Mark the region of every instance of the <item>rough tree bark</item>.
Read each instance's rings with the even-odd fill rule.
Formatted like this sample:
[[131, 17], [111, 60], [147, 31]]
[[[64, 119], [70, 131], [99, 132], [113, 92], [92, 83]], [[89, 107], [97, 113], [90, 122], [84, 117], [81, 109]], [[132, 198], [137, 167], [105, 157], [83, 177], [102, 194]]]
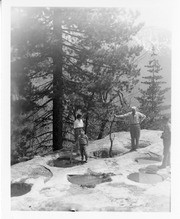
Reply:
[[62, 64], [62, 26], [61, 28], [62, 13], [59, 9], [54, 9], [53, 26], [54, 39], [53, 46], [53, 62], [54, 66], [53, 79], [53, 152], [62, 148], [63, 138], [62, 134], [63, 128], [62, 124], [63, 108], [62, 100], [63, 98], [63, 85]]

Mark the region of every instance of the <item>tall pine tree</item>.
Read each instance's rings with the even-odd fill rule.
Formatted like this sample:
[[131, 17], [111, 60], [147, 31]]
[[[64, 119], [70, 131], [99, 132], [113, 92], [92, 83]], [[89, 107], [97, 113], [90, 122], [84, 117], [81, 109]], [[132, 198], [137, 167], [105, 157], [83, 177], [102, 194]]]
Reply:
[[151, 59], [149, 62], [149, 64], [145, 66], [148, 69], [149, 75], [142, 78], [146, 80], [141, 82], [142, 84], [147, 86], [147, 88], [145, 89], [139, 89], [141, 96], [136, 98], [140, 104], [139, 108], [141, 112], [143, 112], [147, 117], [146, 121], [142, 124], [143, 128], [157, 129], [161, 127], [159, 121], [161, 120], [163, 111], [169, 109], [170, 107], [169, 105], [165, 105], [163, 104], [165, 99], [165, 93], [171, 88], [162, 88], [161, 84], [162, 85], [167, 83], [162, 80], [164, 78], [159, 74], [162, 69], [159, 63], [156, 52], [155, 51], [155, 47], [153, 46], [152, 48]]
[[[134, 64], [134, 59], [141, 53], [142, 47], [132, 45], [132, 38], [141, 28], [143, 24], [135, 25], [135, 21], [138, 15], [123, 9], [103, 8], [13, 8], [12, 25], [12, 43], [11, 41], [12, 54], [11, 65], [13, 86], [12, 95], [18, 97], [12, 99], [12, 106], [16, 103], [24, 102], [27, 109], [22, 108], [20, 109], [24, 119], [34, 124], [32, 129], [33, 133], [23, 142], [27, 144], [33, 138], [34, 151], [40, 147], [51, 148], [55, 150], [62, 148], [65, 135], [66, 132], [72, 129], [73, 118], [76, 110], [80, 107], [85, 115], [86, 125], [87, 132], [90, 119], [94, 118], [98, 111], [102, 112], [99, 118], [100, 133], [104, 131], [104, 125], [102, 120], [106, 119], [109, 108], [114, 99], [117, 95], [116, 90], [122, 91], [131, 89], [133, 78], [139, 74], [139, 68]], [[12, 133], [17, 130], [12, 130]]]

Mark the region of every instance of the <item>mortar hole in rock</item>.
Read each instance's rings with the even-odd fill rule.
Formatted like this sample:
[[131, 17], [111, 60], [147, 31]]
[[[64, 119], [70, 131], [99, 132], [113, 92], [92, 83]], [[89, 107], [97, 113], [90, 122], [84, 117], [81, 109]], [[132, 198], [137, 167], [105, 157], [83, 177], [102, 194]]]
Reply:
[[136, 158], [135, 161], [140, 164], [151, 164], [159, 162], [161, 162], [162, 158], [161, 160], [161, 157], [143, 157], [139, 158]]
[[[101, 150], [94, 151], [93, 154], [94, 157], [103, 158], [109, 158], [109, 150], [107, 149], [99, 149]], [[112, 155], [113, 157], [123, 153], [125, 151], [117, 150], [112, 150]]]
[[18, 182], [20, 183], [12, 183], [11, 186], [11, 197], [20, 196], [24, 195], [31, 191], [32, 184], [22, 183]]
[[104, 183], [107, 182], [111, 182], [112, 180], [109, 174], [105, 174], [95, 175], [86, 174], [80, 175], [81, 174], [78, 174], [74, 175], [67, 175], [67, 178], [70, 183], [78, 185], [84, 187], [93, 188], [98, 184]]
[[49, 166], [58, 167], [66, 168], [71, 167], [78, 165], [82, 165], [82, 162], [80, 160], [72, 159], [72, 162], [71, 159], [68, 157], [61, 157], [59, 158], [58, 158], [54, 160], [52, 160], [47, 163]]
[[137, 173], [133, 173], [129, 175], [128, 174], [128, 179], [129, 179], [135, 182], [147, 184], [154, 184], [160, 182], [162, 182], [164, 180], [163, 177], [157, 174], [151, 174], [143, 172], [138, 172], [140, 173], [135, 172]]
[[144, 168], [140, 168], [139, 171], [140, 172], [142, 172], [152, 174], [156, 174], [159, 169], [158, 166], [154, 165], [149, 165]]

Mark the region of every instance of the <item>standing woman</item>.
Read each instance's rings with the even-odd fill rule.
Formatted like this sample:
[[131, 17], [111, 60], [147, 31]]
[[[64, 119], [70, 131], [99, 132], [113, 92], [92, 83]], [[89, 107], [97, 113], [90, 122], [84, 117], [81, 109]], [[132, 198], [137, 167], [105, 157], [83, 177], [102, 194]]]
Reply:
[[79, 153], [78, 152], [79, 147], [78, 136], [80, 135], [81, 131], [82, 130], [84, 126], [82, 118], [82, 115], [80, 114], [78, 114], [75, 121], [74, 122], [74, 127], [75, 141], [75, 152]]
[[135, 106], [134, 106], [132, 107], [131, 108], [131, 112], [127, 113], [123, 115], [115, 115], [116, 118], [128, 118], [130, 127], [131, 143], [131, 147], [133, 148], [130, 150], [136, 150], [139, 146], [140, 130], [140, 124], [146, 117], [145, 115], [137, 111]]

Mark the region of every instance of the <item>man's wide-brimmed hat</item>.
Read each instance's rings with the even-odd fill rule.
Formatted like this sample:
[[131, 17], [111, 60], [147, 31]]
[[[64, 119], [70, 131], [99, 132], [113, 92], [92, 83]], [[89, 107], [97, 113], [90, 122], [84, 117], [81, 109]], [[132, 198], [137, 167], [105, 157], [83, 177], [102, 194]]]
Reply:
[[132, 106], [131, 109], [135, 110], [138, 109], [134, 106]]

